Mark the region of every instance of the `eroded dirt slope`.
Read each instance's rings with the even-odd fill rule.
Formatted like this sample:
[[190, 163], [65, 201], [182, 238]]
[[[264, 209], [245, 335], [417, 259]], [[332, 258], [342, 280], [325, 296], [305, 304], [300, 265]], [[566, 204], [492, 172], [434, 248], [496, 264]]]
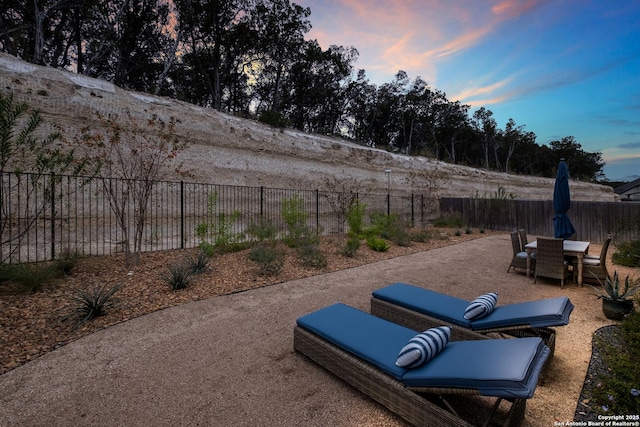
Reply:
[[[36, 66], [4, 54], [0, 54], [0, 83], [2, 90], [13, 91], [17, 99], [41, 111], [48, 123], [61, 125], [66, 133], [71, 134], [83, 126], [100, 127], [96, 113], [124, 115], [128, 110], [135, 118], [146, 119], [153, 114], [167, 121], [172, 117], [177, 120], [176, 132], [181, 139], [188, 142], [188, 148], [179, 155], [180, 170], [165, 177], [170, 180], [188, 180], [218, 184], [310, 189], [322, 188], [326, 178], [348, 180], [358, 183], [360, 191], [385, 192], [388, 183], [393, 192], [421, 193], [420, 189], [412, 188], [407, 184], [410, 171], [438, 169], [446, 181], [440, 192], [441, 196], [467, 197], [472, 194], [493, 195], [500, 186], [520, 199], [551, 199], [554, 180], [491, 172], [440, 162], [420, 157], [397, 155], [381, 150], [364, 147], [338, 138], [307, 134], [293, 130], [274, 129], [266, 125], [171, 99], [123, 90], [107, 82], [60, 70]], [[615, 201], [615, 195], [610, 187], [573, 181], [571, 186], [572, 198], [576, 200]], [[384, 169], [392, 169], [388, 177]]]

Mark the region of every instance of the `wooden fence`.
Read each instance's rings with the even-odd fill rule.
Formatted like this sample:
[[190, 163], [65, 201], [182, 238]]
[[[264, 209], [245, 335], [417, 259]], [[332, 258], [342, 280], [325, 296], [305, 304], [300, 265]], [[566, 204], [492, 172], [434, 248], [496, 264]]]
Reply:
[[[439, 201], [442, 216], [453, 215], [460, 216], [466, 225], [473, 227], [509, 231], [520, 228], [526, 229], [529, 235], [553, 236], [553, 219], [554, 213], [552, 200], [514, 200], [467, 198], [443, 198]], [[640, 203], [632, 202], [595, 202], [573, 201], [567, 214], [575, 228], [578, 239], [593, 242], [602, 242], [607, 234], [611, 234], [616, 242], [640, 239]]]

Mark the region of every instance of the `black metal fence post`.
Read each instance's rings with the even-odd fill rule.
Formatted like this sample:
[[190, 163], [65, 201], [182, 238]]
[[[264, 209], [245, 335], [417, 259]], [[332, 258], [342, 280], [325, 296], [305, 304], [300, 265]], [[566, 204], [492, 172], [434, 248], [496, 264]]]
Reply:
[[185, 241], [186, 240], [185, 233], [185, 208], [184, 185], [184, 181], [180, 181], [180, 233], [181, 249], [184, 249]]
[[414, 195], [412, 192], [411, 197], [411, 223], [412, 227], [415, 227], [414, 207]]
[[51, 260], [55, 260], [55, 175], [52, 171], [51, 175], [50, 192], [51, 203], [50, 207], [51, 225], [50, 223], [51, 231]]

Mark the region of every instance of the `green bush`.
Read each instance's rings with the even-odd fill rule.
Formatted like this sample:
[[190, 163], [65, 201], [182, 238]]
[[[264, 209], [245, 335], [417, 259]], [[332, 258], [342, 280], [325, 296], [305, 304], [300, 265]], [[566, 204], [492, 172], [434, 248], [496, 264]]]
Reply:
[[407, 225], [395, 214], [386, 215], [378, 214], [372, 214], [371, 217], [372, 225], [369, 231], [368, 237], [374, 235], [390, 241], [400, 246], [409, 246], [412, 240], [412, 236]]
[[254, 243], [250, 242], [232, 242], [222, 245], [216, 245], [215, 248], [214, 253], [220, 254], [229, 253], [239, 252], [246, 249], [252, 247]]
[[258, 220], [252, 221], [249, 225], [247, 229], [247, 234], [256, 238], [260, 242], [267, 240], [272, 240], [276, 238], [277, 232], [277, 228], [270, 219], [261, 216]]
[[378, 236], [384, 238], [388, 238], [392, 234], [395, 224], [397, 216], [394, 214], [389, 215], [376, 213], [372, 213], [370, 217], [371, 225], [368, 230], [369, 238], [372, 235]]
[[11, 279], [11, 270], [13, 266], [8, 264], [0, 264], [0, 282], [10, 281]]
[[207, 220], [201, 223], [196, 226], [196, 234], [200, 239], [202, 244], [206, 244], [213, 239], [213, 245], [223, 247], [242, 241], [244, 237], [244, 233], [238, 233], [234, 232], [234, 226], [242, 214], [238, 211], [234, 211], [229, 214], [220, 211], [218, 207], [218, 201], [219, 197], [217, 191], [208, 196], [207, 205]]
[[432, 238], [431, 233], [430, 233], [426, 230], [422, 230], [415, 232], [412, 236], [412, 240], [416, 242], [424, 243], [431, 239]]
[[120, 288], [119, 284], [109, 288], [105, 286], [95, 286], [88, 290], [80, 289], [74, 290], [69, 298], [71, 305], [67, 314], [63, 316], [62, 321], [74, 320], [76, 328], [88, 321], [96, 318], [105, 315], [107, 311], [115, 306], [116, 302], [112, 297]]
[[298, 250], [298, 255], [301, 260], [303, 265], [308, 267], [319, 268], [323, 268], [327, 266], [327, 260], [325, 256], [319, 248], [318, 244], [311, 243], [307, 243], [300, 246]]
[[311, 233], [309, 228], [307, 226], [307, 221], [308, 215], [304, 208], [305, 203], [304, 199], [298, 196], [295, 196], [290, 199], [284, 199], [282, 202], [282, 217], [287, 226], [288, 235], [283, 240], [288, 246], [293, 247], [299, 246], [302, 242], [301, 241], [304, 237], [308, 237]]
[[246, 249], [252, 246], [252, 242], [238, 242], [228, 243], [220, 245], [215, 245], [205, 241], [201, 241], [198, 247], [201, 251], [205, 253], [208, 257], [213, 258], [217, 254], [229, 253], [238, 252]]
[[199, 250], [195, 255], [187, 256], [187, 261], [189, 268], [193, 274], [198, 274], [202, 273], [206, 271], [211, 260], [211, 256], [207, 252], [203, 250]]
[[61, 271], [59, 267], [54, 264], [47, 265], [45, 264], [17, 264], [4, 266], [2, 275], [4, 279], [14, 282], [26, 293], [36, 292], [42, 290], [44, 285], [61, 276]]
[[357, 237], [350, 237], [347, 241], [346, 245], [342, 252], [345, 256], [350, 257], [354, 257], [361, 244], [359, 238]]
[[211, 258], [215, 255], [216, 250], [215, 245], [205, 241], [201, 241], [198, 246], [199, 250], [201, 251]]
[[403, 225], [394, 229], [392, 233], [389, 235], [388, 239], [399, 246], [404, 247], [410, 246], [413, 240], [413, 236], [408, 227]]
[[80, 256], [77, 251], [65, 250], [60, 255], [53, 263], [54, 268], [62, 274], [66, 276], [70, 274], [79, 261], [80, 260]]
[[362, 238], [364, 231], [364, 214], [366, 209], [366, 205], [361, 203], [357, 200], [354, 200], [351, 204], [346, 214], [347, 222], [349, 226], [349, 235], [353, 237]]
[[187, 288], [191, 281], [191, 276], [193, 273], [191, 267], [182, 265], [173, 265], [168, 267], [168, 272], [161, 274], [161, 278], [175, 291]]
[[441, 228], [448, 227], [449, 225], [449, 223], [447, 219], [443, 217], [439, 217], [432, 220], [432, 225], [435, 227]]
[[249, 260], [256, 262], [259, 266], [259, 273], [262, 275], [276, 275], [280, 273], [284, 265], [284, 254], [271, 244], [261, 243], [251, 249], [249, 253]]
[[640, 267], [640, 240], [633, 240], [621, 243], [616, 245], [618, 250], [612, 256], [612, 262], [617, 265], [620, 265], [630, 267]]
[[368, 247], [374, 251], [383, 252], [387, 251], [390, 247], [390, 246], [384, 239], [376, 237], [369, 237], [366, 241]]
[[457, 215], [448, 215], [450, 216], [445, 216], [434, 219], [432, 223], [434, 227], [445, 228], [461, 228], [464, 226], [464, 222], [461, 216]]
[[640, 313], [634, 312], [624, 318], [621, 322], [619, 332], [615, 333], [613, 341], [601, 339], [596, 343], [601, 348], [603, 365], [607, 368], [607, 374], [598, 379], [601, 383], [594, 390], [594, 400], [592, 408], [599, 414], [637, 414], [640, 406], [640, 365], [638, 361], [640, 357]]

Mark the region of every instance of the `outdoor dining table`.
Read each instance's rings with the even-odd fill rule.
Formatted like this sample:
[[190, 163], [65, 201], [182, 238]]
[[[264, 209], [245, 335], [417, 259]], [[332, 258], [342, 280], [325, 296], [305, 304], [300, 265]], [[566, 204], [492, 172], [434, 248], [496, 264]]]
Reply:
[[[578, 277], [577, 276], [578, 285], [582, 287], [583, 281], [583, 259], [585, 254], [588, 253], [590, 242], [587, 241], [563, 240], [563, 252], [565, 256], [576, 256], [578, 261], [577, 263]], [[537, 249], [537, 240], [525, 245], [525, 249], [527, 253], [527, 276], [530, 277], [530, 267], [531, 253]]]

